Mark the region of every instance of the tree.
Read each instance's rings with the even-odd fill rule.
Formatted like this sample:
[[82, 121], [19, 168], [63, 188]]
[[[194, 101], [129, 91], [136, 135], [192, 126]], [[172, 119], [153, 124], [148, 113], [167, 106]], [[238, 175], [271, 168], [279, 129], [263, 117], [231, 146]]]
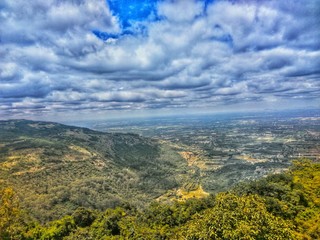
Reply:
[[184, 237], [187, 239], [271, 239], [293, 239], [292, 225], [286, 221], [269, 213], [266, 208], [265, 204], [261, 198], [256, 195], [244, 196], [239, 196], [229, 193], [222, 193], [217, 195], [215, 206], [204, 211], [197, 215], [193, 220], [188, 222], [179, 234], [180, 238]]
[[19, 200], [17, 196], [12, 188], [6, 188], [1, 191], [0, 196], [0, 239], [24, 239], [24, 233], [26, 233], [28, 229], [28, 225], [31, 225], [31, 220], [20, 208]]

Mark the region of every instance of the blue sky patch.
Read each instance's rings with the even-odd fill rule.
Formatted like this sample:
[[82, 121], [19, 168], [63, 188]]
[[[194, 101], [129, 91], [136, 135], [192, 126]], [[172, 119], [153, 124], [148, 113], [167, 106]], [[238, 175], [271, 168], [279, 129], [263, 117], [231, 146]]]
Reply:
[[155, 14], [156, 14], [156, 5], [158, 1], [154, 0], [153, 1], [145, 0], [107, 0], [107, 2], [113, 14], [119, 18], [121, 24], [123, 29], [130, 27], [133, 22], [138, 21], [143, 21], [148, 19], [150, 15]]

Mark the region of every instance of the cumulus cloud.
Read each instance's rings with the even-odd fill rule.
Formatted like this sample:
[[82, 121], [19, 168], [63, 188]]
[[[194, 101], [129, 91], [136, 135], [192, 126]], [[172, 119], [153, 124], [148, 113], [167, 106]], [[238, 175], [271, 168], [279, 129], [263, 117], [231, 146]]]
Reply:
[[196, 17], [202, 14], [204, 5], [204, 2], [189, 0], [178, 0], [173, 3], [169, 1], [160, 2], [158, 6], [158, 14], [161, 16], [165, 17], [167, 20], [175, 22], [181, 22], [185, 23], [192, 22], [195, 18]]
[[232, 105], [244, 108], [250, 103], [259, 107], [271, 102], [276, 106], [291, 99], [319, 107], [320, 47], [320, 4], [319, 0], [312, 0], [307, 3], [300, 1], [202, 1], [198, 0], [150, 1], [133, 1], [132, 5], [118, 5], [121, 0], [103, 1], [81, 0], [65, 1], [55, 0], [41, 1], [5, 0], [0, 2], [0, 117], [36, 116], [42, 118], [59, 112], [88, 113], [92, 111], [100, 111], [107, 114], [111, 110], [125, 111], [159, 109], [214, 109]]

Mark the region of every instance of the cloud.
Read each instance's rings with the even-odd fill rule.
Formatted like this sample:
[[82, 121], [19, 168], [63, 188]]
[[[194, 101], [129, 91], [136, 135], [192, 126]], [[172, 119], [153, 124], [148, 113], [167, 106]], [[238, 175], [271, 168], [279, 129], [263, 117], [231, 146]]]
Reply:
[[[158, 12], [159, 16], [166, 18], [168, 21], [173, 22], [181, 22], [185, 23], [192, 22], [196, 17], [201, 15], [203, 12], [204, 6], [204, 2], [189, 0], [178, 0], [173, 3], [172, 1], [168, 1], [160, 2], [158, 6]], [[179, 11], [176, 10], [179, 9]]]
[[19, 0], [13, 1], [5, 0], [0, 2], [0, 114], [7, 117], [25, 115], [43, 117], [58, 112], [87, 113], [100, 110], [106, 114], [111, 110], [126, 111], [157, 109], [167, 110], [183, 108], [192, 109], [211, 109], [235, 106], [243, 109], [249, 104], [259, 106], [272, 101], [276, 106], [290, 99], [316, 106], [319, 99], [320, 32], [319, 25], [320, 4], [318, 0], [312, 0], [307, 3], [294, 1], [202, 1], [198, 0], [152, 1], [133, 1], [127, 5], [118, 5], [122, 0], [98, 1], [88, 1], [78, 0], [68, 1], [50, 0], [46, 1], [36, 0], [30, 2]]

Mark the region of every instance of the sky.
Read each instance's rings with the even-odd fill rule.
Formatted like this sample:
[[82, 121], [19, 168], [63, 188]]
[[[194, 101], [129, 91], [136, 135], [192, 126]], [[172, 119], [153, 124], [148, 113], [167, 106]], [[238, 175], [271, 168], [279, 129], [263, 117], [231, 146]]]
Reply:
[[207, 113], [241, 111], [257, 111], [291, 109], [320, 108], [320, 0], [134, 0], [31, 0], [0, 0], [0, 119], [19, 118], [42, 120], [103, 119], [119, 117], [147, 116], [192, 113]]

